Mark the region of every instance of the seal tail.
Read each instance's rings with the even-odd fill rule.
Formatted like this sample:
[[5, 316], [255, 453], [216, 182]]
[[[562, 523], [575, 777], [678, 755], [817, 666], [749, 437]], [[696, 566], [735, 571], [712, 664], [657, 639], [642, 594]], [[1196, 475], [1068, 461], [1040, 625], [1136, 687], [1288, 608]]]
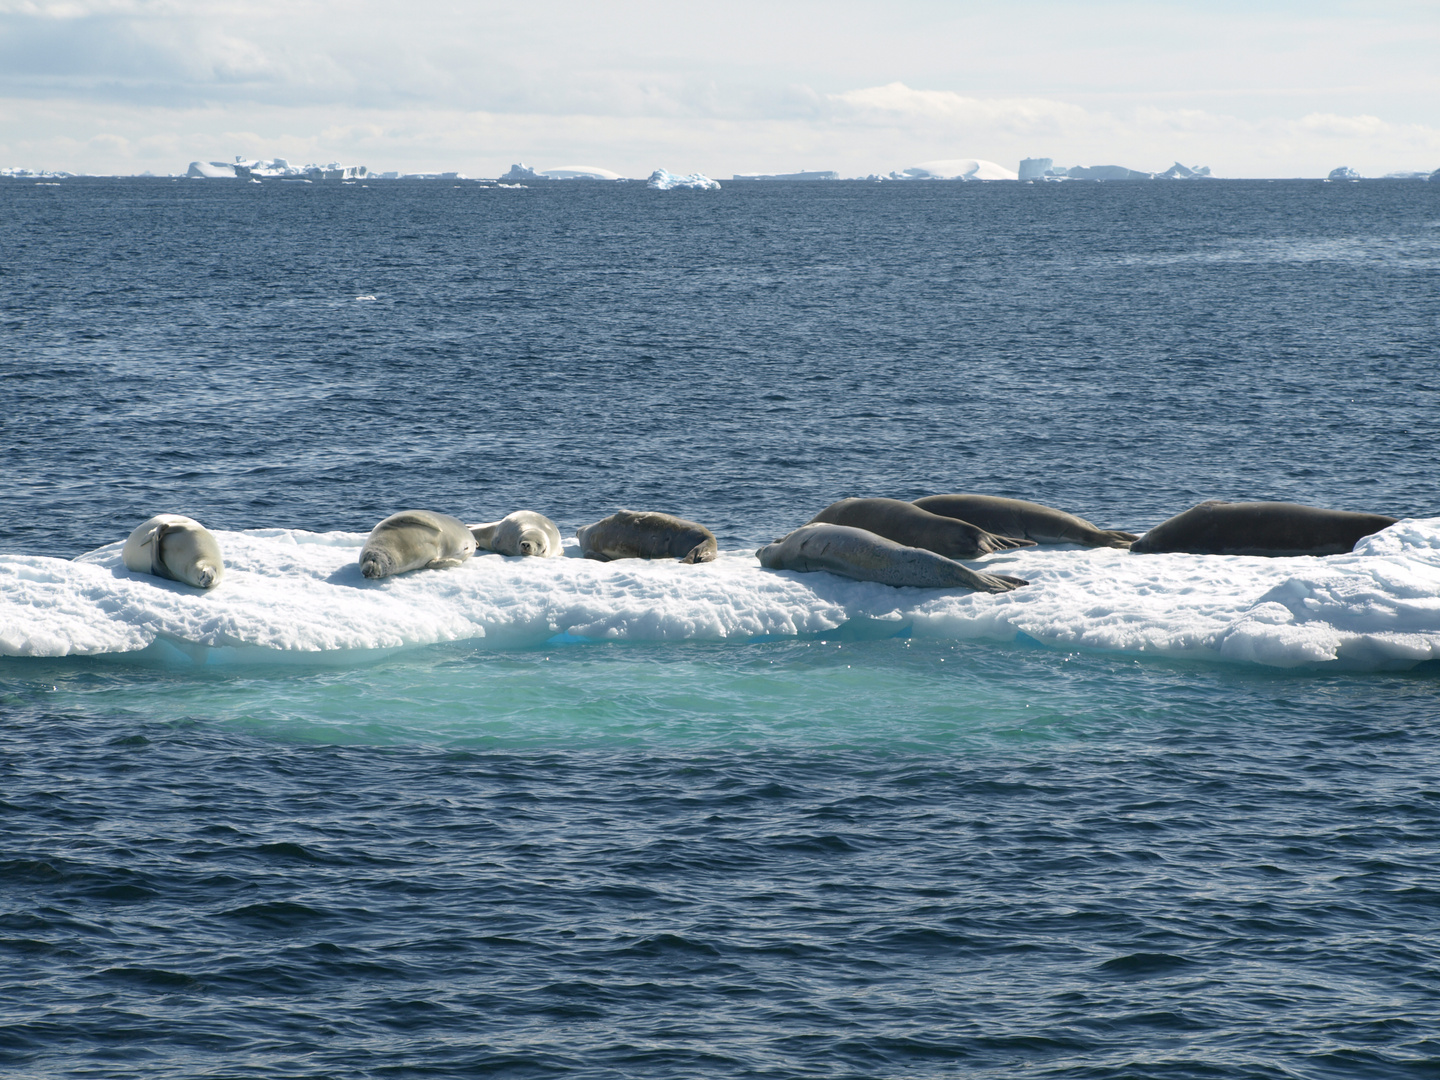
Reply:
[[1130, 548], [1133, 543], [1139, 539], [1138, 535], [1119, 530], [1101, 530], [1100, 535], [1102, 542], [1102, 546], [1124, 549]]

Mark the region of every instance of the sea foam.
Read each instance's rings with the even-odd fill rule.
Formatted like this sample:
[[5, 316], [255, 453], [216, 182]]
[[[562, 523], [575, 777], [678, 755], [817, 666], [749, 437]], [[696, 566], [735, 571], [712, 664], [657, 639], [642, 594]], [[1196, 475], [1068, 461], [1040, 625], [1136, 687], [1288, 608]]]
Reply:
[[730, 640], [826, 634], [850, 625], [873, 635], [1013, 641], [1023, 637], [1053, 648], [1294, 667], [1319, 665], [1366, 669], [1401, 669], [1440, 658], [1440, 518], [1404, 521], [1362, 541], [1351, 554], [1316, 559], [1136, 554], [1110, 549], [1034, 548], [998, 553], [971, 564], [1023, 577], [1032, 584], [1004, 595], [892, 587], [817, 574], [763, 570], [750, 550], [724, 552], [710, 565], [635, 560], [601, 563], [580, 559], [572, 541], [564, 558], [542, 559], [479, 555], [458, 567], [367, 582], [356, 563], [365, 534], [282, 530], [216, 531], [228, 566], [223, 584], [207, 592], [124, 569], [118, 541], [71, 561], [37, 556], [0, 556], [0, 655], [52, 657], [133, 653], [163, 641], [202, 659], [209, 650], [244, 649], [247, 656], [324, 654], [340, 657], [442, 642], [475, 641], [499, 648], [538, 646], [548, 642]]

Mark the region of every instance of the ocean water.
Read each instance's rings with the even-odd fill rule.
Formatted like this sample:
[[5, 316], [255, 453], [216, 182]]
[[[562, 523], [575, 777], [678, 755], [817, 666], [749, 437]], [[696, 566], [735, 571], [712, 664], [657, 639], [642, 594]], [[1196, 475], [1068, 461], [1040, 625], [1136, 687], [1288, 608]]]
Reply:
[[[1415, 1077], [1440, 1074], [1440, 383], [1440, 186], [1415, 182], [1124, 184], [746, 184], [704, 193], [570, 182], [513, 190], [445, 182], [307, 185], [98, 180], [0, 184], [0, 509], [0, 1069], [17, 1076]], [[917, 496], [948, 490], [1022, 496], [1139, 532], [1205, 498], [1292, 500], [1404, 519], [1341, 557], [1270, 560], [1043, 548], [996, 554], [974, 564], [1025, 576], [1032, 585], [994, 598], [762, 571], [752, 551], [845, 495]], [[366, 530], [411, 505], [481, 521], [529, 507], [572, 529], [623, 507], [672, 511], [712, 527], [723, 556], [708, 566], [477, 557], [461, 567], [368, 584], [354, 566]], [[123, 570], [118, 544], [146, 516], [184, 512], [214, 528], [227, 557], [227, 581], [207, 595]]]

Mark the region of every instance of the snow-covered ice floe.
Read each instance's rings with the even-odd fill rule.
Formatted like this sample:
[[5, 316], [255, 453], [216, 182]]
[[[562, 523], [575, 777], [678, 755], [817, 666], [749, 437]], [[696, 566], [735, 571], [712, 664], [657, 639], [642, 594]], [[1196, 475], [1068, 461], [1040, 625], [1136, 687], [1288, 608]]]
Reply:
[[1440, 658], [1440, 518], [1404, 521], [1362, 541], [1353, 553], [1316, 559], [1134, 554], [1111, 549], [1034, 548], [998, 553], [977, 563], [1030, 580], [1029, 586], [1001, 595], [882, 586], [833, 576], [764, 570], [750, 550], [725, 552], [710, 565], [634, 560], [601, 563], [580, 559], [572, 540], [567, 558], [541, 559], [478, 555], [455, 569], [422, 571], [374, 582], [362, 578], [356, 559], [366, 534], [265, 530], [216, 533], [227, 561], [225, 581], [209, 593], [124, 569], [118, 541], [72, 561], [38, 556], [0, 555], [0, 655], [52, 657], [133, 653], [163, 641], [194, 653], [237, 648], [254, 657], [372, 652], [441, 642], [473, 641], [499, 648], [537, 646], [553, 640], [716, 641], [825, 634], [852, 622], [868, 635], [1008, 641], [1026, 638], [1057, 649], [1259, 664], [1274, 667], [1326, 666], [1389, 671]]
[[681, 175], [672, 174], [661, 168], [655, 170], [647, 181], [647, 187], [658, 190], [687, 189], [699, 190], [720, 189], [721, 185], [716, 181], [700, 173]]

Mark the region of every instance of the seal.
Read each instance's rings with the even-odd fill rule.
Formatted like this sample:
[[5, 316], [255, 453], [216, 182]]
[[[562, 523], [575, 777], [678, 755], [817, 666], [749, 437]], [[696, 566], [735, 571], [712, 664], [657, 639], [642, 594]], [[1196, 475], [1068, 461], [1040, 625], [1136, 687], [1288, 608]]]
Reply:
[[652, 559], [673, 557], [684, 563], [710, 562], [717, 557], [717, 541], [712, 532], [702, 525], [665, 513], [621, 510], [606, 518], [575, 530], [583, 555], [587, 558], [603, 561], [630, 558]]
[[150, 518], [134, 530], [126, 540], [122, 550], [122, 560], [128, 569], [206, 589], [215, 587], [223, 579], [224, 563], [218, 543], [212, 533], [195, 520], [181, 515], [161, 514]]
[[756, 551], [762, 567], [803, 572], [826, 571], [856, 580], [877, 582], [888, 585], [927, 588], [965, 588], [988, 593], [1008, 592], [1029, 582], [1006, 575], [981, 573], [924, 548], [906, 546], [863, 529], [844, 525], [811, 523]]
[[560, 555], [562, 548], [562, 539], [556, 524], [546, 516], [532, 511], [516, 511], [496, 522], [468, 526], [475, 540], [477, 550], [491, 551], [510, 556], [554, 557]]
[[1072, 543], [1090, 547], [1127, 548], [1138, 537], [1134, 534], [1117, 530], [1105, 530], [1080, 517], [1040, 504], [1021, 500], [973, 494], [940, 494], [915, 500], [914, 505], [937, 515], [963, 520], [979, 528], [1001, 536], [1028, 539], [1038, 544]]
[[1130, 548], [1132, 554], [1179, 553], [1281, 557], [1306, 555], [1319, 556], [1351, 552], [1359, 540], [1396, 523], [1399, 519], [1383, 515], [1331, 510], [1293, 503], [1207, 501], [1171, 518], [1143, 534]]
[[885, 498], [848, 498], [831, 504], [806, 523], [844, 525], [866, 530], [905, 546], [923, 548], [951, 559], [973, 558], [996, 551], [1033, 545], [1033, 541], [994, 534], [969, 522], [936, 514], [905, 501]]
[[410, 510], [394, 514], [377, 524], [368, 536], [359, 556], [361, 571], [366, 578], [377, 579], [422, 568], [446, 568], [459, 565], [471, 556], [476, 546], [475, 537], [461, 521], [448, 515], [422, 510]]

